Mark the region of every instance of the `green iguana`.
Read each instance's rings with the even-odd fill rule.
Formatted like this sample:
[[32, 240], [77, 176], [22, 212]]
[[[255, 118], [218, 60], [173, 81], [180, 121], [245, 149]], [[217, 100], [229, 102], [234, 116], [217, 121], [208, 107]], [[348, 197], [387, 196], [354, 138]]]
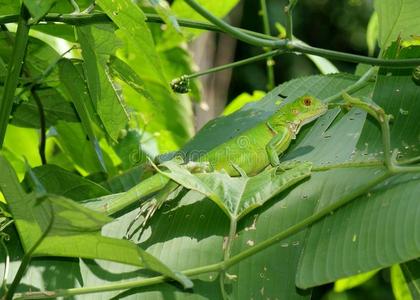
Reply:
[[[224, 170], [231, 176], [240, 176], [242, 172], [250, 176], [257, 174], [269, 165], [276, 166], [280, 165], [279, 156], [284, 153], [303, 126], [324, 114], [327, 110], [327, 105], [315, 98], [307, 95], [299, 98], [283, 106], [267, 120], [214, 148], [199, 158], [198, 162], [207, 162], [212, 170]], [[161, 173], [157, 173], [146, 179], [125, 193], [116, 195], [117, 200], [112, 202], [114, 195], [98, 207], [88, 205], [94, 209], [98, 209], [108, 214], [112, 214], [126, 207], [140, 198], [159, 191], [154, 198], [154, 202], [144, 202], [143, 211], [148, 211], [146, 219], [158, 209], [168, 196], [179, 185]]]

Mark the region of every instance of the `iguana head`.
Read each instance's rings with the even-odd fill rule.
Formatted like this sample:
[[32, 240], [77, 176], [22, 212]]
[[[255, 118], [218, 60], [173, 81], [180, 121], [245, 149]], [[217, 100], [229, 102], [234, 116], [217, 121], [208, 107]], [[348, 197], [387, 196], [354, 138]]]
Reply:
[[296, 135], [301, 127], [306, 124], [316, 119], [327, 111], [328, 107], [320, 100], [312, 96], [305, 95], [286, 105], [282, 110], [288, 113], [287, 120], [293, 130]]

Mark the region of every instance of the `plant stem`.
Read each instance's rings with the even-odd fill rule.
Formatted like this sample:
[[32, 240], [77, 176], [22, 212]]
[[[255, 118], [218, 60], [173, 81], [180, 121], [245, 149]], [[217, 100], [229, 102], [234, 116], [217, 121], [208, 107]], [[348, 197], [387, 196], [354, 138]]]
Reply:
[[372, 67], [367, 71], [353, 84], [347, 87], [343, 90], [325, 99], [324, 102], [327, 103], [341, 99], [344, 92], [345, 93], [352, 94], [361, 89], [364, 88], [373, 77], [376, 76], [378, 68], [374, 67]]
[[381, 66], [385, 67], [394, 68], [413, 67], [420, 64], [420, 59], [379, 59], [366, 56], [358, 55], [336, 51], [326, 49], [318, 48], [307, 45], [305, 45], [298, 41], [291, 41], [287, 44], [291, 52], [297, 52], [307, 54], [311, 54], [323, 57], [328, 59], [344, 61], [356, 63], [362, 63], [370, 65]]
[[269, 247], [311, 225], [343, 206], [347, 204], [356, 198], [366, 193], [375, 186], [393, 175], [389, 171], [361, 186], [350, 193], [345, 195], [337, 201], [330, 205], [322, 209], [317, 212], [285, 230], [262, 242], [232, 257], [224, 263], [226, 268], [230, 267], [251, 256]]
[[277, 48], [287, 50], [290, 52], [297, 52], [316, 55], [327, 58], [351, 62], [368, 64], [381, 66], [396, 67], [405, 67], [416, 66], [420, 64], [420, 59], [406, 59], [402, 60], [396, 59], [389, 60], [379, 59], [358, 55], [346, 53], [325, 49], [318, 48], [309, 46], [297, 41], [293, 41], [289, 39], [276, 40], [260, 38], [252, 36], [232, 26], [213, 15], [199, 4], [193, 0], [183, 0], [198, 13], [214, 25], [218, 26], [221, 30], [242, 41], [255, 46]]
[[[275, 84], [274, 70], [273, 66], [275, 61], [271, 58], [273, 57], [268, 57], [266, 61], [267, 75], [267, 90], [271, 90], [274, 88]], [[269, 36], [270, 34], [270, 29], [269, 18], [267, 9], [266, 0], [260, 0], [261, 13], [263, 22], [264, 33]], [[268, 52], [272, 51], [272, 48], [266, 48], [265, 51]]]
[[252, 45], [261, 47], [278, 48], [287, 48], [288, 40], [279, 40], [281, 39], [274, 40], [270, 40], [253, 36], [243, 32], [237, 28], [230, 25], [214, 15], [204, 8], [199, 4], [193, 0], [184, 0], [190, 7], [213, 24], [217, 26], [223, 31], [229, 34], [237, 39]]
[[49, 221], [48, 225], [42, 234], [34, 244], [24, 255], [18, 270], [14, 278], [12, 283], [9, 288], [5, 297], [6, 300], [10, 300], [13, 299], [13, 296], [17, 287], [25, 273], [32, 259], [32, 255], [36, 249], [41, 243], [50, 231], [54, 222], [54, 212], [52, 206], [50, 202], [48, 202], [50, 210], [51, 217]]
[[1, 295], [7, 293], [7, 282], [9, 275], [10, 261], [10, 257], [8, 249], [4, 241], [7, 237], [6, 234], [2, 233], [0, 237], [0, 242], [2, 247], [4, 251], [5, 262], [4, 263], [3, 277], [1, 287]]
[[43, 165], [47, 164], [45, 149], [46, 147], [46, 120], [44, 108], [41, 100], [36, 91], [35, 86], [30, 89], [31, 94], [34, 99], [38, 109], [39, 114], [40, 128], [40, 133], [39, 154]]
[[409, 159], [400, 160], [399, 163], [401, 165], [407, 164], [411, 164], [416, 163], [420, 161], [420, 156], [416, 156], [418, 157], [407, 158]]
[[[420, 64], [420, 58], [408, 59], [381, 59], [330, 50], [303, 45], [297, 41], [281, 40], [271, 36], [231, 26], [223, 22], [227, 26], [234, 29], [235, 34], [239, 31], [241, 35], [252, 36], [254, 42], [258, 41], [262, 43], [256, 46], [278, 48], [292, 52], [311, 54], [331, 59], [359, 63], [365, 63], [371, 65], [383, 66], [396, 68], [409, 67], [414, 67]], [[81, 25], [101, 23], [108, 23], [112, 22], [108, 16], [104, 13], [82, 14], [64, 14], [50, 13], [40, 20], [42, 22], [59, 22], [76, 26]], [[211, 24], [185, 19], [177, 19], [180, 26], [212, 31], [223, 32], [233, 35], [230, 31], [227, 31], [223, 28]], [[6, 15], [0, 17], [0, 24], [13, 23], [18, 21], [18, 15]], [[157, 14], [146, 14], [146, 22], [159, 23], [163, 23], [163, 21]]]
[[298, 0], [289, 0], [289, 4], [285, 7], [285, 12], [287, 19], [287, 28], [286, 35], [287, 39], [292, 40], [293, 40], [293, 9], [297, 1]]
[[[101, 286], [82, 288], [75, 288], [63, 290], [51, 291], [31, 292], [19, 293], [15, 299], [45, 299], [61, 297], [70, 297], [70, 296], [86, 294], [97, 293], [109, 291], [124, 290], [132, 288], [137, 288], [149, 286], [154, 285], [161, 283], [168, 282], [170, 279], [164, 276], [156, 276], [156, 277], [126, 282], [122, 282], [105, 285]], [[212, 272], [218, 272], [223, 269], [223, 262], [187, 270], [183, 274], [190, 277]]]
[[187, 75], [183, 75], [185, 79], [191, 79], [203, 76], [212, 73], [218, 72], [226, 69], [233, 68], [251, 63], [265, 59], [269, 57], [273, 57], [281, 54], [285, 52], [278, 50], [274, 50], [269, 52], [268, 52], [248, 58], [231, 63], [208, 69], [204, 71], [191, 74]]
[[14, 96], [23, 64], [24, 56], [25, 56], [28, 39], [29, 27], [27, 23], [29, 17], [29, 13], [24, 5], [22, 5], [20, 15], [18, 20], [18, 24], [15, 41], [10, 62], [9, 63], [8, 72], [4, 88], [2, 100], [0, 103], [0, 150], [2, 147], [8, 123], [14, 100]]
[[345, 168], [361, 168], [377, 166], [379, 167], [383, 167], [385, 163], [383, 160], [369, 160], [365, 161], [357, 161], [340, 163], [336, 164], [332, 164], [320, 166], [314, 166], [312, 167], [312, 171], [326, 171], [334, 169]]
[[80, 9], [78, 5], [75, 1], [76, 0], [69, 0], [70, 4], [73, 6], [74, 10], [73, 14], [74, 12], [74, 14], [78, 14], [80, 13]]

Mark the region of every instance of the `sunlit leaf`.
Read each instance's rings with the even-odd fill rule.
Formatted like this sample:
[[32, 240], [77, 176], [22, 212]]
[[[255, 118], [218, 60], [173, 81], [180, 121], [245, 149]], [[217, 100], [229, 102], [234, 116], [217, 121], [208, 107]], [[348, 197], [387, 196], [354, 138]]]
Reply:
[[112, 238], [100, 235], [100, 228], [113, 219], [88, 209], [64, 197], [53, 195], [45, 195], [38, 199], [35, 194], [26, 194], [21, 187], [11, 167], [5, 159], [0, 156], [0, 166], [3, 171], [0, 175], [0, 187], [11, 209], [24, 251], [28, 252], [37, 242], [46, 231], [46, 236], [34, 251], [33, 256], [53, 256], [78, 257], [96, 259], [103, 259], [147, 268], [157, 271], [178, 281], [186, 287], [191, 287], [192, 283], [183, 275], [176, 274], [165, 265], [130, 241]]
[[262, 91], [254, 91], [252, 95], [247, 93], [243, 93], [238, 96], [229, 103], [226, 107], [223, 112], [223, 115], [228, 115], [238, 110], [248, 103], [257, 101], [261, 99], [265, 96], [266, 93]]
[[84, 80], [80, 72], [72, 62], [66, 59], [62, 59], [59, 64], [60, 72], [60, 77], [72, 102], [74, 103], [76, 110], [81, 120], [81, 124], [87, 136], [90, 143], [96, 154], [95, 160], [103, 170], [106, 170], [106, 166], [104, 160], [102, 151], [99, 145], [98, 139], [93, 129], [95, 117], [94, 110], [92, 107], [92, 102]]
[[23, 2], [28, 9], [31, 14], [33, 18], [33, 23], [35, 23], [46, 14], [57, 1], [58, 0], [23, 0]]
[[375, 8], [378, 14], [379, 26], [379, 35], [378, 39], [380, 47], [384, 50], [390, 46], [393, 41], [400, 37], [403, 39], [409, 38], [413, 34], [418, 34], [420, 31], [420, 24], [418, 21], [420, 17], [420, 2], [416, 0], [400, 0], [396, 1], [392, 0], [377, 0], [374, 2]]
[[[218, 17], [222, 18], [226, 16], [236, 5], [240, 1], [236, 0], [227, 0], [222, 2], [217, 1], [213, 1], [199, 0], [197, 2], [213, 14]], [[188, 4], [181, 0], [175, 0], [171, 7], [173, 11], [178, 18], [183, 18], [200, 21], [207, 21], [207, 20], [190, 7]], [[187, 32], [192, 35], [196, 36], [203, 32], [203, 31], [191, 29], [188, 29]]]
[[[80, 200], [103, 196], [109, 194], [107, 190], [98, 184], [54, 165], [45, 165], [40, 167], [32, 169], [32, 171], [36, 177], [36, 178], [48, 193], [62, 196], [74, 200]], [[26, 180], [27, 184], [32, 185], [30, 177], [27, 176]]]
[[112, 139], [117, 140], [120, 130], [124, 128], [128, 120], [122, 101], [115, 88], [110, 76], [107, 64], [110, 57], [122, 43], [114, 35], [114, 26], [101, 24], [97, 25], [82, 26], [77, 28], [78, 39], [80, 43], [84, 60], [82, 64], [84, 70], [89, 90], [95, 110], [101, 120], [105, 130], [109, 134]]
[[[42, 105], [45, 116], [46, 126], [49, 127], [55, 124], [60, 120], [71, 122], [80, 122], [72, 103], [67, 101], [58, 93], [56, 89], [50, 88], [52, 89], [41, 90], [37, 91], [38, 96], [42, 99]], [[40, 128], [40, 124], [39, 109], [35, 101], [32, 98], [28, 101], [22, 101], [13, 109], [13, 118], [11, 123], [22, 127]]]
[[[135, 109], [137, 119], [142, 125], [147, 127], [147, 131], [153, 133], [160, 132], [156, 136], [162, 151], [167, 151], [174, 150], [183, 144], [192, 134], [193, 128], [190, 116], [191, 110], [188, 99], [178, 98], [171, 92], [169, 84], [170, 80], [166, 77], [153, 41], [151, 33], [145, 21], [145, 16], [141, 9], [129, 0], [118, 1], [117, 4], [110, 0], [99, 0], [97, 2], [118, 27], [117, 36], [125, 42], [124, 47], [119, 53], [118, 57], [122, 58], [137, 74], [143, 81], [146, 89], [153, 99], [153, 101], [144, 98], [123, 86], [123, 93], [129, 106]], [[170, 147], [165, 147], [165, 142]], [[172, 118], [166, 118], [169, 114]]]
[[[305, 288], [322, 284], [344, 277], [386, 267], [416, 258], [420, 255], [418, 226], [416, 226], [419, 215], [418, 202], [415, 195], [419, 193], [419, 173], [395, 176], [381, 183], [366, 194], [359, 197], [327, 218], [312, 226], [306, 241], [305, 251], [301, 258], [299, 272], [297, 276], [297, 286]], [[373, 94], [373, 100], [394, 116], [391, 126], [391, 147], [402, 151], [402, 160], [407, 156], [418, 155], [418, 121], [414, 111], [418, 111], [420, 93], [411, 79], [411, 69], [381, 69]], [[358, 159], [379, 159], [384, 155], [381, 136], [376, 120], [368, 118], [363, 127], [356, 131], [357, 135], [352, 137], [358, 144], [352, 155], [358, 157], [357, 153], [362, 153]], [[401, 50], [395, 43], [387, 55], [398, 53], [403, 57], [418, 57], [416, 46]], [[348, 169], [349, 175], [337, 178], [344, 178], [348, 184], [357, 181], [356, 177], [362, 178], [362, 174], [369, 171], [365, 168], [352, 170]], [[370, 176], [366, 177], [365, 183], [380, 175], [382, 170], [373, 168]], [[320, 207], [326, 205], [326, 197], [321, 197]], [[342, 180], [336, 179], [332, 184], [341, 184]], [[341, 147], [343, 143], [336, 143], [335, 149]], [[335, 189], [325, 187], [327, 191]], [[388, 76], [390, 71], [394, 76]], [[348, 187], [347, 192], [353, 190]]]
[[407, 282], [401, 269], [399, 265], [395, 265], [391, 267], [391, 279], [392, 289], [396, 300], [414, 300], [410, 292]]
[[378, 273], [378, 270], [374, 270], [376, 271], [372, 271], [365, 273], [337, 280], [334, 284], [334, 291], [339, 293], [353, 288], [358, 286], [364, 283], [370, 279]]
[[366, 36], [366, 40], [368, 48], [368, 52], [369, 56], [373, 56], [376, 46], [379, 32], [378, 31], [378, 15], [375, 11], [371, 16], [371, 17], [368, 24]]

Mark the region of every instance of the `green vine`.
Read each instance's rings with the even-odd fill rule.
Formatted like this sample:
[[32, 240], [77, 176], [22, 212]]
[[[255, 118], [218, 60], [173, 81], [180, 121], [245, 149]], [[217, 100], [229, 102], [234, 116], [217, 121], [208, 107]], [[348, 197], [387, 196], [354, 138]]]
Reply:
[[187, 93], [189, 90], [189, 80], [203, 76], [209, 74], [221, 71], [226, 69], [238, 67], [265, 59], [269, 59], [280, 54], [285, 53], [280, 50], [273, 50], [268, 52], [248, 58], [231, 63], [212, 68], [206, 70], [201, 72], [198, 72], [186, 75], [182, 75], [181, 77], [175, 79], [171, 81], [171, 86], [174, 91], [178, 93]]
[[[268, 90], [272, 90], [274, 88], [275, 84], [274, 68], [273, 67], [275, 62], [274, 61], [272, 56], [271, 56], [266, 59], [267, 74], [267, 88]], [[270, 34], [270, 28], [268, 12], [267, 7], [266, 0], [260, 0], [261, 13], [263, 22], [264, 33], [269, 36]], [[272, 48], [265, 48], [265, 51], [268, 52], [272, 51]]]
[[[180, 26], [198, 29], [221, 32], [225, 32], [241, 40], [237, 35], [238, 31], [241, 37], [246, 36], [246, 38], [251, 37], [253, 40], [252, 44], [262, 47], [277, 48], [284, 50], [285, 52], [311, 54], [331, 59], [357, 63], [363, 63], [372, 65], [397, 68], [410, 67], [415, 67], [420, 65], [420, 59], [416, 58], [410, 59], [381, 59], [341, 52], [304, 45], [297, 41], [291, 41], [287, 39], [280, 40], [274, 37], [259, 33], [231, 26], [220, 20], [223, 26], [206, 23], [185, 19], [177, 19]], [[53, 23], [63, 23], [71, 25], [80, 26], [89, 24], [106, 23], [112, 22], [110, 18], [104, 13], [81, 14], [64, 14], [50, 13], [40, 20], [40, 22]], [[0, 16], [0, 24], [5, 24], [17, 22], [20, 15], [7, 15], [5, 16]], [[163, 23], [162, 18], [155, 14], [145, 14], [147, 22], [158, 23]], [[226, 26], [232, 30], [227, 30]]]
[[293, 38], [293, 9], [297, 2], [297, 0], [289, 0], [289, 4], [286, 6], [284, 10], [287, 17], [287, 26], [286, 37], [290, 40], [294, 39]]
[[2, 100], [0, 103], [0, 149], [2, 148], [7, 126], [9, 121], [9, 117], [12, 110], [15, 92], [18, 84], [19, 78], [22, 68], [28, 40], [29, 26], [28, 24], [29, 14], [25, 6], [22, 4], [21, 12], [18, 19], [18, 25], [10, 63], [9, 64], [7, 76], [5, 83]]

